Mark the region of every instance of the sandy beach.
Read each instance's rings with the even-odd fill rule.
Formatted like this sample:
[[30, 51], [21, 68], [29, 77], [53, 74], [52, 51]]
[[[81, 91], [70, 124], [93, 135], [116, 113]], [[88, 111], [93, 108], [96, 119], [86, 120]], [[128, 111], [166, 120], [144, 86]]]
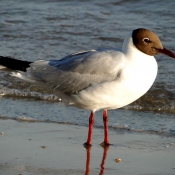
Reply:
[[[113, 145], [108, 148], [103, 148], [99, 145], [102, 141], [103, 137], [103, 129], [94, 128], [93, 135], [93, 146], [87, 150], [82, 144], [86, 141], [87, 131], [87, 127], [72, 125], [37, 122], [21, 122], [14, 120], [0, 120], [0, 130], [1, 134], [0, 139], [0, 174], [11, 175], [16, 175], [20, 174], [25, 175], [57, 174], [66, 175], [70, 174], [72, 175], [89, 174], [93, 175], [100, 174], [114, 175], [112, 174], [129, 175], [171, 175], [175, 174], [175, 158], [174, 153], [175, 149], [174, 142], [174, 138], [161, 137], [157, 135], [150, 134], [118, 132], [109, 131], [110, 139]], [[122, 159], [120, 163], [118, 163], [114, 160], [118, 158]]]

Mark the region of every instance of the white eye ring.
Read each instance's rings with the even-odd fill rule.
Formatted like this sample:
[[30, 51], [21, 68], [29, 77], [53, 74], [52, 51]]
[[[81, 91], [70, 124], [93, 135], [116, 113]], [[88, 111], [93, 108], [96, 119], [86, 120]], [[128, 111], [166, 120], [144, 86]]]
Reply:
[[148, 38], [143, 38], [142, 40], [146, 43], [148, 44], [150, 41], [150, 39]]

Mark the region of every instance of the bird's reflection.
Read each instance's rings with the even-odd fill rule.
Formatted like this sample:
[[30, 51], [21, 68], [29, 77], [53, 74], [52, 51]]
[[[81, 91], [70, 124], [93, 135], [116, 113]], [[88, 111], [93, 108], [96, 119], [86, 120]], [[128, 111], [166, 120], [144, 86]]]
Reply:
[[[102, 160], [100, 166], [100, 171], [99, 175], [104, 175], [105, 167], [105, 163], [108, 151], [109, 146], [105, 146], [104, 148], [103, 146], [103, 155]], [[89, 175], [90, 173], [90, 166], [91, 152], [91, 147], [85, 147], [87, 152], [86, 166], [86, 170], [85, 175]]]
[[87, 152], [86, 166], [86, 170], [85, 175], [89, 175], [90, 173], [90, 158], [91, 146], [89, 147], [85, 147]]

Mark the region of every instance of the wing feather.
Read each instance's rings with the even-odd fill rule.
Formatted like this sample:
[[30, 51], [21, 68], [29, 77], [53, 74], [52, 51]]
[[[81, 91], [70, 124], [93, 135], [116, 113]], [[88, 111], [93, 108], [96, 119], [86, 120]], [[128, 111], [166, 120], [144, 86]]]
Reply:
[[54, 90], [70, 95], [71, 94], [75, 94], [84, 89], [88, 87], [94, 83], [101, 83], [115, 80], [119, 74], [120, 71], [125, 65], [124, 57], [122, 53], [114, 50], [100, 51], [92, 50], [94, 51], [87, 51], [73, 54], [65, 57], [60, 60], [41, 61], [37, 61], [31, 64], [27, 71], [28, 75], [37, 81], [45, 83], [49, 86]]

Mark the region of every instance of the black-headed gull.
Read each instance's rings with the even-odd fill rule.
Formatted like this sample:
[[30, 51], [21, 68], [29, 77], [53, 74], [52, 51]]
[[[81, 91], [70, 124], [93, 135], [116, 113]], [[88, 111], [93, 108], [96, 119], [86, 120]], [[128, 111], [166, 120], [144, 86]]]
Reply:
[[125, 39], [121, 51], [111, 50], [93, 50], [75, 53], [67, 56], [59, 60], [52, 60], [46, 61], [42, 60], [31, 62], [17, 60], [6, 57], [0, 57], [0, 64], [13, 69], [18, 70], [18, 72], [12, 74], [12, 75], [29, 82], [37, 84], [37, 85], [51, 90], [67, 104], [83, 109], [92, 111], [89, 118], [89, 128], [87, 141], [85, 145], [92, 145], [92, 130], [94, 122], [94, 115], [95, 111], [102, 109], [104, 110], [103, 114], [104, 128], [104, 145], [109, 145], [108, 132], [108, 123], [107, 110], [119, 108], [128, 105], [143, 95], [149, 90], [155, 79], [157, 74], [158, 68], [154, 55], [161, 53], [165, 54], [171, 57], [175, 58], [175, 54], [163, 47], [161, 42], [157, 35], [146, 29], [141, 28], [132, 31]]

